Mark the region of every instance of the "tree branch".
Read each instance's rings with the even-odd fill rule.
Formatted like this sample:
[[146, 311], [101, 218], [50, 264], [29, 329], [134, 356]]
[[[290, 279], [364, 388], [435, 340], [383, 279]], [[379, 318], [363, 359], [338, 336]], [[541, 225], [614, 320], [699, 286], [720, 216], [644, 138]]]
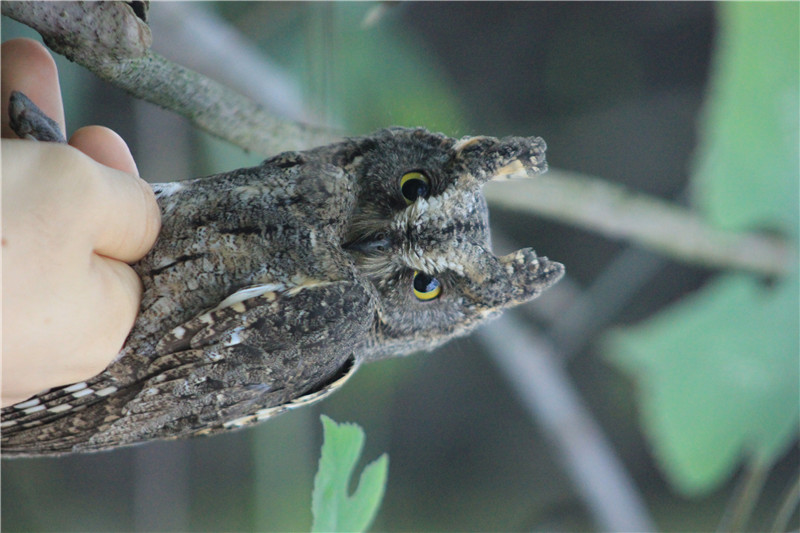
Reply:
[[248, 150], [268, 156], [287, 149], [301, 149], [330, 142], [336, 138], [330, 131], [277, 118], [262, 106], [207, 77], [172, 62], [150, 50], [152, 39], [149, 28], [126, 2], [2, 2], [2, 13], [38, 31], [47, 45], [54, 51], [85, 67], [101, 78], [128, 92], [135, 97], [154, 103], [184, 116], [200, 128]]
[[534, 179], [506, 182], [497, 187], [487, 186], [485, 190], [487, 200], [493, 205], [543, 216], [600, 233], [615, 239], [623, 239], [681, 261], [711, 267], [743, 270], [767, 276], [780, 276], [790, 272], [797, 258], [797, 251], [786, 240], [767, 235], [747, 232], [735, 233], [714, 228], [689, 210], [599, 179], [577, 173], [551, 169], [547, 174]]

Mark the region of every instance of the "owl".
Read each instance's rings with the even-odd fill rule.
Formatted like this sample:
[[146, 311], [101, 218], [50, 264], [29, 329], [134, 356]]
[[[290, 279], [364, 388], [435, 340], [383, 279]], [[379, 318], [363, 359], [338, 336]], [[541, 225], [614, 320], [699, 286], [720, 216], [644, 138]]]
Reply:
[[[101, 450], [150, 441], [211, 434], [243, 428], [291, 408], [317, 401], [344, 384], [363, 363], [434, 347], [465, 333], [510, 307], [531, 300], [560, 279], [565, 267], [526, 248], [501, 257], [492, 254], [487, 207], [481, 188], [488, 181], [536, 175], [546, 170], [544, 141], [540, 138], [468, 136], [459, 140], [424, 130], [393, 127], [319, 148], [278, 154], [259, 165], [203, 178], [152, 185], [162, 212], [162, 230], [152, 250], [134, 268], [145, 286], [139, 314], [122, 350], [103, 372], [84, 381], [53, 388], [2, 410], [2, 450], [5, 455], [48, 455]], [[35, 106], [17, 92], [11, 102], [12, 122], [24, 136], [50, 140], [46, 121]]]

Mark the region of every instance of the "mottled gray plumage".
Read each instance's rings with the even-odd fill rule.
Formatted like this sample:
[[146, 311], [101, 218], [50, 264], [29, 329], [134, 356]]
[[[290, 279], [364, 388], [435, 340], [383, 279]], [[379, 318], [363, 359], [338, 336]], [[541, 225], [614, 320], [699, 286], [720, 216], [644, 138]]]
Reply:
[[542, 139], [472, 137], [456, 140], [421, 129], [392, 128], [320, 148], [277, 155], [260, 165], [200, 179], [153, 185], [162, 213], [163, 227], [154, 248], [134, 267], [145, 285], [140, 313], [122, 351], [104, 372], [82, 383], [52, 389], [2, 411], [2, 449], [5, 454], [53, 454], [104, 449], [156, 439], [208, 434], [243, 427], [286, 409], [319, 399], [343, 383], [364, 361], [431, 348], [467, 331], [505, 308], [532, 299], [563, 276], [563, 266], [526, 249], [498, 258], [491, 252], [486, 204], [480, 189], [487, 180], [536, 175], [546, 169]]

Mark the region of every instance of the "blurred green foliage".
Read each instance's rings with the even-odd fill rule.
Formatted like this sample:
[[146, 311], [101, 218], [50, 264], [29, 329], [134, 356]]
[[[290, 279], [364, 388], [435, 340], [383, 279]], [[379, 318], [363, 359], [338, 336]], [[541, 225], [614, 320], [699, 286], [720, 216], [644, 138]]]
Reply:
[[[746, 275], [722, 274], [702, 289], [637, 326], [613, 333], [610, 339], [611, 359], [634, 378], [638, 386], [642, 423], [666, 475], [678, 490], [689, 495], [707, 494], [728, 478], [744, 458], [769, 466], [778, 460], [797, 436], [800, 402], [798, 276], [796, 272], [770, 285]], [[797, 3], [766, 4], [726, 3], [719, 5], [720, 29], [693, 182], [700, 208], [713, 223], [732, 229], [772, 229], [796, 241], [798, 218], [798, 68], [798, 22], [800, 7]]]
[[800, 55], [798, 21], [800, 17], [800, 3], [723, 3], [719, 5], [719, 32], [705, 109], [700, 126], [700, 136], [692, 181], [695, 201], [710, 221], [724, 228], [738, 229], [767, 229], [798, 239], [798, 225], [800, 134], [798, 130], [800, 111]]
[[[364, 2], [307, 3], [296, 10], [303, 15], [296, 26], [298, 31], [282, 31], [282, 26], [270, 31], [260, 25], [249, 34], [268, 51], [272, 57], [302, 82], [303, 99], [320, 118], [344, 128], [348, 133], [363, 134], [391, 125], [412, 127], [421, 126], [455, 135], [466, 130], [465, 114], [457, 92], [443, 75], [430, 50], [424, 47], [424, 43], [410, 35], [405, 28], [388, 20], [376, 27], [363, 27], [364, 19], [375, 4]], [[241, 17], [253, 18], [248, 5], [218, 5], [221, 13], [237, 21]], [[266, 12], [271, 8], [267, 5], [260, 8]]]

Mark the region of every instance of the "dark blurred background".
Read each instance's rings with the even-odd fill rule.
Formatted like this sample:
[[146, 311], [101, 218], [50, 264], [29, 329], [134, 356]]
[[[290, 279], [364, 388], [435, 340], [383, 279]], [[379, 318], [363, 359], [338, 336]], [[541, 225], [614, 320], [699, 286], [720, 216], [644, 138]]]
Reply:
[[[537, 135], [546, 138], [550, 167], [584, 172], [666, 199], [683, 202], [714, 43], [715, 5], [708, 3], [484, 3], [413, 2], [378, 6], [384, 16], [369, 27], [363, 24], [375, 3], [210, 3], [182, 5], [235, 28], [238, 36], [258, 48], [283, 81], [284, 112], [316, 121], [329, 121], [357, 135], [388, 125], [424, 126], [450, 134]], [[287, 414], [253, 429], [214, 438], [154, 444], [104, 454], [2, 462], [2, 515], [4, 531], [307, 530], [310, 524], [310, 493], [321, 441], [320, 413], [362, 425], [367, 435], [365, 462], [385, 451], [390, 455], [389, 484], [374, 530], [414, 531], [594, 530], [596, 526], [549, 441], [514, 396], [508, 384], [474, 337], [453, 342], [432, 354], [423, 354], [366, 365], [342, 391], [317, 406]], [[267, 154], [246, 154], [190, 129], [184, 120], [128, 97], [59, 57], [69, 130], [95, 122], [115, 128], [130, 144], [143, 176], [158, 182], [251, 165]], [[664, 480], [640, 431], [631, 382], [603, 360], [591, 338], [570, 358], [566, 369], [629, 472], [660, 530], [711, 530], [717, 526], [736, 479], [708, 496], [692, 500], [679, 497]], [[567, 265], [568, 284], [578, 291], [588, 288], [627, 245], [546, 219], [492, 210], [493, 228], [520, 247], [529, 246]], [[634, 323], [700, 286], [712, 272], [666, 261], [649, 283], [608, 320], [610, 324]], [[180, 12], [170, 28], [158, 20], [173, 6], [152, 4], [154, 49], [183, 63], [205, 55], [213, 29], [173, 45], [170, 33], [180, 33]], [[773, 471], [760, 502], [775, 499], [799, 464], [789, 455]], [[516, 314], [547, 334], [549, 321], [531, 312], [546, 296]], [[34, 33], [3, 17], [2, 40]], [[758, 504], [756, 518], [773, 510], [768, 504]]]

